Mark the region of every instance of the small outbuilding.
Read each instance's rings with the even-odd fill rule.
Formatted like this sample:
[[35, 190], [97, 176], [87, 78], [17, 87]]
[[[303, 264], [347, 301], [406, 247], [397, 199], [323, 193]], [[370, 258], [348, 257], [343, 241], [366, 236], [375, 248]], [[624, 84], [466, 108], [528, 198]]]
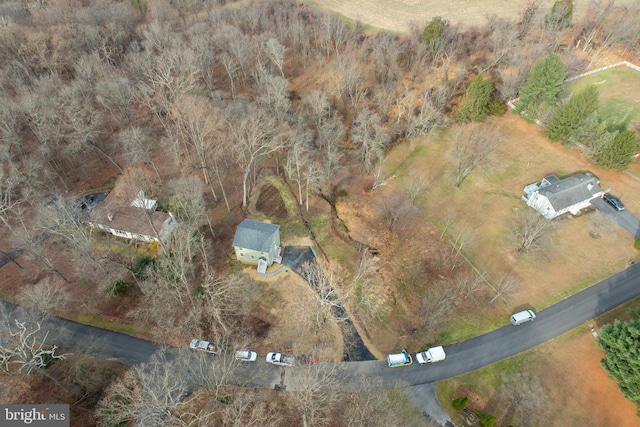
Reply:
[[553, 219], [566, 213], [570, 213], [576, 215], [583, 209], [589, 207], [592, 200], [603, 195], [603, 192], [600, 187], [598, 178], [587, 172], [573, 175], [564, 179], [560, 179], [554, 175], [547, 176], [542, 180], [540, 184], [535, 183], [527, 185], [524, 189], [525, 195], [521, 197], [528, 205], [537, 211], [547, 219]]
[[237, 227], [233, 242], [233, 246], [238, 260], [259, 266], [258, 270], [263, 272], [275, 262], [282, 262], [280, 242], [279, 225], [260, 222], [249, 219], [244, 219]]

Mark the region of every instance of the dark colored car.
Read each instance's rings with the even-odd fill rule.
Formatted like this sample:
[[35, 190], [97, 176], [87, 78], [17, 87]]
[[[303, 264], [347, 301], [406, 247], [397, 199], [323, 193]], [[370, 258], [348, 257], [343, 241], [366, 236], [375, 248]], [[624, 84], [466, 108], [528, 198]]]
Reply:
[[607, 193], [608, 194], [604, 194], [603, 199], [613, 206], [613, 208], [617, 211], [621, 211], [625, 210], [625, 208], [621, 201], [619, 199], [612, 195]]

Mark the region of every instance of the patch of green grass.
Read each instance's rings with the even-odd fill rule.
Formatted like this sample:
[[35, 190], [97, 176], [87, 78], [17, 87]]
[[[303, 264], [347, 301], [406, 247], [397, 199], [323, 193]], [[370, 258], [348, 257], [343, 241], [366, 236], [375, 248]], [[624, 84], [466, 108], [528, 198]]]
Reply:
[[349, 259], [353, 256], [352, 248], [347, 245], [332, 245], [322, 246], [329, 259], [334, 260], [342, 265], [346, 264]]
[[446, 330], [437, 335], [437, 342], [443, 344], [449, 344], [462, 341], [494, 330], [506, 325], [508, 321], [507, 317], [502, 313], [495, 313], [497, 314], [483, 316], [482, 318], [466, 317], [462, 318], [458, 317], [453, 320]]
[[310, 220], [309, 221], [309, 228], [314, 232], [322, 230], [329, 226], [329, 219], [327, 218], [315, 218]]
[[524, 352], [468, 373], [449, 379], [441, 381], [436, 384], [436, 392], [441, 402], [449, 402], [458, 396], [451, 395], [453, 388], [453, 383], [463, 384], [474, 390], [481, 397], [490, 398], [500, 386], [502, 383], [502, 375], [511, 372], [520, 372], [525, 371], [535, 364], [542, 355], [536, 350]]
[[140, 10], [146, 9], [148, 1], [149, 0], [131, 0], [131, 4], [135, 9]]
[[94, 282], [90, 279], [85, 277], [81, 277], [79, 280], [79, 284], [84, 287], [89, 288], [94, 286]]
[[640, 97], [640, 72], [624, 66], [606, 70], [575, 80], [566, 87], [572, 92], [576, 91], [590, 85], [596, 86], [599, 90], [601, 106], [599, 112], [603, 119], [605, 119], [609, 125], [624, 125], [628, 128], [632, 128], [636, 125], [640, 124], [640, 106], [637, 102]]
[[279, 224], [281, 228], [281, 233], [283, 236], [287, 236], [304, 237], [309, 235], [308, 230], [300, 219], [296, 217], [290, 217], [285, 220], [280, 222]]
[[84, 314], [82, 314], [77, 316], [75, 320], [76, 322], [97, 327], [122, 333], [129, 335], [135, 335], [135, 333], [140, 331], [133, 325], [125, 324], [117, 322], [105, 320], [95, 316]]
[[409, 299], [409, 295], [406, 284], [405, 279], [404, 281], [401, 277], [397, 280], [398, 286], [398, 288], [402, 297], [406, 302], [410, 302]]
[[637, 122], [638, 118], [640, 115], [640, 108], [638, 108], [636, 103], [630, 100], [617, 98], [608, 100], [601, 108], [601, 117], [610, 125], [621, 125], [626, 129], [633, 123]]

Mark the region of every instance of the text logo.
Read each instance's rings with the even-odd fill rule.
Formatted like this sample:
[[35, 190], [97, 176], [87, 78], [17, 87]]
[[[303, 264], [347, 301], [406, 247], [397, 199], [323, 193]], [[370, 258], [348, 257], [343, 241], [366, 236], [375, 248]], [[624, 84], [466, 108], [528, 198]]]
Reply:
[[8, 404], [6, 405], [0, 405], [0, 426], [6, 427], [17, 426], [57, 427], [69, 427], [69, 404], [53, 404], [49, 405], [31, 404]]

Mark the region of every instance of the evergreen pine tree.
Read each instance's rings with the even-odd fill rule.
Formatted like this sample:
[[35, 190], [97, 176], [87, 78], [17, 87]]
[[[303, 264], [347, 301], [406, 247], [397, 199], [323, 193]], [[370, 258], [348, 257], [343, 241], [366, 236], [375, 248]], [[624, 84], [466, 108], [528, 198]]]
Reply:
[[623, 394], [637, 405], [640, 405], [640, 317], [636, 316], [634, 319], [628, 322], [621, 322], [617, 320], [612, 324], [608, 324], [603, 326], [598, 336], [597, 342], [607, 357], [601, 362], [611, 378], [615, 380]]
[[580, 122], [599, 107], [599, 95], [596, 86], [589, 86], [572, 95], [568, 102], [558, 108], [555, 115], [550, 124], [548, 130], [548, 134], [549, 138], [556, 141], [561, 140], [565, 142], [578, 126]]
[[436, 16], [426, 25], [423, 31], [422, 37], [421, 41], [428, 45], [434, 45], [439, 43], [444, 37], [445, 30], [447, 26], [446, 20], [444, 22], [440, 16]]
[[557, 54], [550, 54], [536, 63], [528, 80], [526, 85], [520, 90], [520, 98], [516, 107], [516, 112], [521, 113], [525, 112], [529, 118], [534, 118], [541, 109], [547, 106], [556, 105], [561, 89], [561, 84], [564, 80], [567, 74], [561, 59]]
[[474, 121], [479, 122], [483, 121], [486, 117], [491, 96], [494, 90], [494, 86], [490, 78], [484, 79], [483, 75], [481, 72], [470, 84], [465, 94], [460, 107], [456, 113], [456, 120], [461, 123], [466, 123]]
[[545, 20], [546, 27], [556, 30], [561, 30], [569, 27], [571, 23], [573, 8], [573, 4], [572, 0], [556, 0], [552, 8], [550, 13], [546, 15]]
[[638, 152], [639, 142], [638, 138], [635, 132], [627, 130], [616, 134], [612, 142], [602, 153], [597, 160], [598, 164], [606, 168], [622, 171], [627, 169], [632, 160], [632, 156]]

